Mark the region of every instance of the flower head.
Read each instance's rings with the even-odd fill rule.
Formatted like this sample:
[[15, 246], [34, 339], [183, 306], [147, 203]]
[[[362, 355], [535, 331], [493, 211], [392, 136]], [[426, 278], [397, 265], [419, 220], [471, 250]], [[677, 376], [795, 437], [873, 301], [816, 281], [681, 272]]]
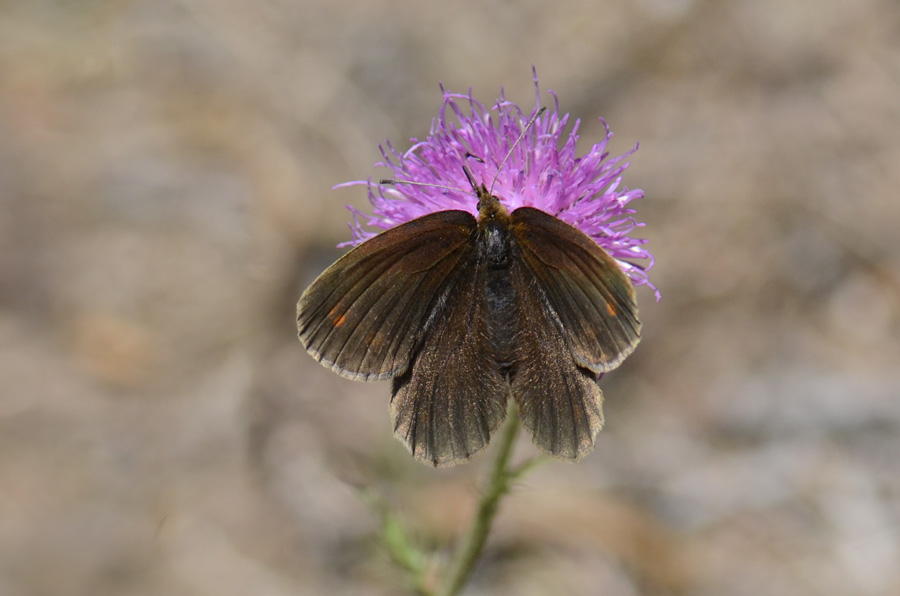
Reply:
[[[653, 257], [643, 246], [648, 241], [628, 235], [643, 224], [634, 219], [635, 210], [628, 207], [630, 201], [643, 197], [643, 191], [621, 186], [621, 175], [630, 163], [625, 161], [638, 147], [618, 157], [608, 158], [607, 144], [612, 134], [603, 119], [606, 137], [579, 158], [576, 153], [580, 120], [576, 120], [567, 136], [563, 133], [570, 115], [559, 115], [558, 97], [550, 90], [554, 108], [536, 117], [541, 106], [538, 80], [535, 72], [536, 106], [527, 116], [517, 104], [505, 99], [503, 91], [491, 110], [473, 98], [471, 90], [465, 95], [452, 93], [442, 88], [443, 104], [425, 141], [411, 139], [412, 147], [402, 154], [389, 142], [380, 148], [384, 161], [376, 164], [393, 170], [392, 179], [418, 183], [386, 185], [366, 180], [345, 183], [339, 186], [366, 184], [373, 209], [371, 216], [351, 207], [353, 240], [343, 245], [357, 245], [385, 230], [433, 212], [456, 209], [478, 215], [477, 201], [462, 167], [469, 168], [477, 182], [484, 183], [510, 212], [521, 206], [530, 206], [551, 214], [583, 231], [616, 260], [635, 285], [647, 285], [654, 289], [658, 301], [660, 292], [649, 282], [647, 271], [653, 266]], [[646, 260], [646, 265], [634, 264], [632, 260]], [[379, 231], [366, 230], [361, 221]]]

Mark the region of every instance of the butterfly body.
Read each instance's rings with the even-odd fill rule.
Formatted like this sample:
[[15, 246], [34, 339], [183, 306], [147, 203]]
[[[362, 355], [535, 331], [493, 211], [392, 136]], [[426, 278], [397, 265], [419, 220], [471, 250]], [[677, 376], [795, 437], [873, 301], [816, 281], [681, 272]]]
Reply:
[[510, 396], [516, 400], [522, 420], [538, 447], [556, 457], [576, 461], [591, 450], [602, 423], [601, 396], [596, 375], [614, 368], [637, 346], [640, 329], [632, 285], [614, 260], [580, 230], [538, 209], [522, 206], [511, 213], [482, 185], [475, 189], [479, 199], [478, 219], [467, 212], [454, 210], [432, 213], [386, 231], [350, 251], [329, 268], [305, 291], [298, 304], [298, 327], [301, 341], [313, 357], [342, 375], [357, 380], [393, 379], [391, 409], [395, 434], [417, 458], [439, 466], [462, 462], [483, 449], [504, 418]]
[[516, 302], [516, 289], [512, 282], [510, 271], [513, 257], [512, 252], [512, 241], [509, 231], [510, 216], [495, 197], [491, 197], [479, 205], [478, 233], [476, 241], [478, 246], [474, 253], [480, 256], [483, 262], [476, 262], [475, 267], [484, 267], [484, 299], [490, 344], [493, 349], [492, 357], [504, 376], [508, 376], [513, 370], [515, 359], [516, 332], [518, 324], [515, 308]]

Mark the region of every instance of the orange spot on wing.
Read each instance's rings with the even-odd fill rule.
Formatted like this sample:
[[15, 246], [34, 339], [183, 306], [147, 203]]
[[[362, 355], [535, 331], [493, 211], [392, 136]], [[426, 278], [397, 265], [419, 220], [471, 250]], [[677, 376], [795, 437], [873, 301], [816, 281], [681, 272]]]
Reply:
[[335, 327], [339, 327], [343, 325], [346, 321], [346, 313], [338, 314], [341, 307], [341, 305], [337, 304], [331, 310], [328, 314], [328, 318], [332, 319], [334, 323]]
[[607, 313], [608, 311], [609, 315], [615, 317], [617, 314], [617, 310], [614, 304], [608, 302], [606, 305]]

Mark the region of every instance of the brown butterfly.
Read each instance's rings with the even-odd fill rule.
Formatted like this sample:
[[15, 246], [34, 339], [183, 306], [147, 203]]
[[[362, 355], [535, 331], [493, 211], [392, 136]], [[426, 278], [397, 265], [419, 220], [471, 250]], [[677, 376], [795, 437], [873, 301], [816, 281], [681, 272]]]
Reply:
[[463, 462], [484, 449], [506, 415], [508, 398], [515, 399], [522, 420], [539, 448], [557, 458], [575, 461], [591, 451], [603, 420], [597, 375], [614, 369], [638, 345], [640, 329], [633, 286], [614, 259], [582, 231], [538, 209], [523, 206], [509, 213], [484, 185], [477, 185], [466, 170], [478, 198], [478, 219], [463, 210], [438, 211], [392, 228], [354, 248], [322, 273], [300, 297], [297, 316], [300, 340], [314, 358], [341, 375], [354, 380], [393, 380], [391, 411], [395, 434], [416, 458], [441, 467]]

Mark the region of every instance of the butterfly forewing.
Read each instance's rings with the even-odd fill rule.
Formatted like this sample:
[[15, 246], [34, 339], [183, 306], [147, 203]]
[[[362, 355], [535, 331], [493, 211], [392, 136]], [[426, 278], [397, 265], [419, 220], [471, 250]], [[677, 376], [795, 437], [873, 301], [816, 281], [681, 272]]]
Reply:
[[567, 344], [577, 363], [597, 373], [612, 370], [633, 350], [639, 341], [640, 325], [633, 287], [616, 262], [590, 238], [574, 227], [537, 209], [523, 206], [512, 213], [510, 227], [524, 263], [536, 282], [538, 290], [546, 297], [547, 305], [561, 326]]
[[406, 373], [394, 379], [391, 409], [395, 433], [416, 458], [438, 466], [452, 465], [468, 459], [486, 447], [491, 435], [505, 418], [509, 392], [509, 385], [498, 364], [489, 336], [484, 295], [485, 287], [485, 271], [479, 262], [479, 255], [474, 252], [463, 266], [468, 275], [459, 275], [445, 297], [452, 308], [443, 309], [431, 326]]
[[386, 231], [350, 251], [325, 271], [302, 295], [298, 304], [298, 328], [301, 342], [314, 357], [343, 376], [360, 380], [389, 379], [408, 368], [412, 351], [432, 320], [439, 318], [435, 309], [446, 302], [446, 294], [452, 287], [451, 281], [473, 251], [473, 238], [477, 230], [475, 217], [463, 211], [444, 211], [425, 216]]

